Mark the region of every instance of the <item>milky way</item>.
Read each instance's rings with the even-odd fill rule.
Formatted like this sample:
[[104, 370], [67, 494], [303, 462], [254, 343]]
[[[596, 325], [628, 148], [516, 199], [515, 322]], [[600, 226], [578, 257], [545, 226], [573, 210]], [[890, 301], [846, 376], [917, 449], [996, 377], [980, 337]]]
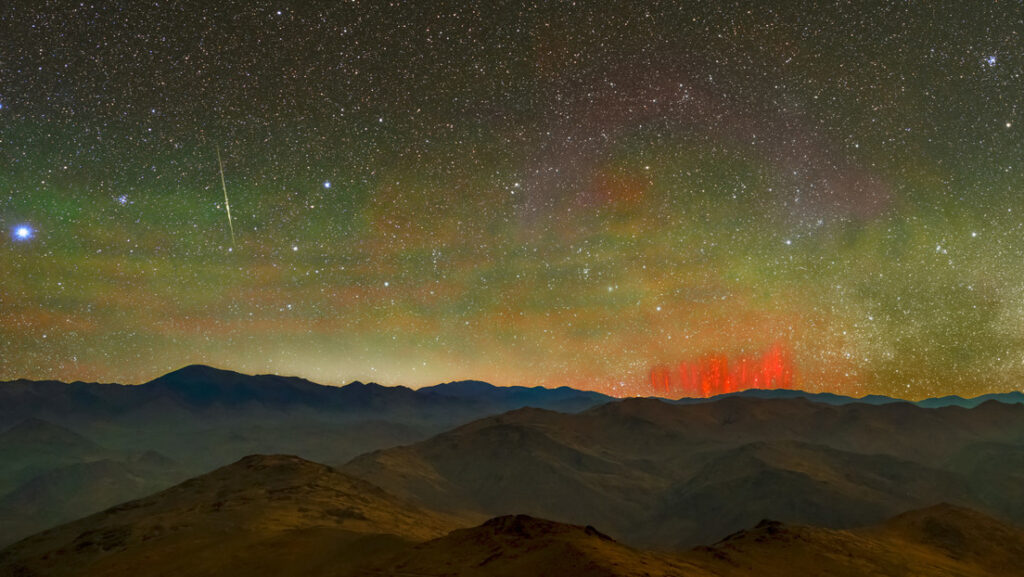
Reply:
[[[416, 386], [469, 377], [506, 385], [568, 385], [622, 394], [658, 394], [663, 372], [715, 362], [753, 367], [771, 351], [785, 359], [786, 386], [851, 394], [881, 393], [911, 398], [1017, 389], [1024, 374], [1024, 55], [1024, 7], [1018, 2], [737, 3], [643, 2], [35, 2], [8, 0], [0, 7], [0, 221], [0, 376], [140, 382], [194, 361], [247, 372], [293, 373], [333, 385], [355, 379]], [[234, 246], [220, 180], [218, 149], [230, 198]]]

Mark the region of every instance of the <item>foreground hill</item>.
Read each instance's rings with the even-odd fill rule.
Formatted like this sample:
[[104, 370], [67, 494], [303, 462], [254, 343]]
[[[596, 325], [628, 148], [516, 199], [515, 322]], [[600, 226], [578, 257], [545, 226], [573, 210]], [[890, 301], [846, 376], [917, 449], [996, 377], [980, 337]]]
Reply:
[[730, 536], [711, 547], [696, 549], [685, 556], [689, 560], [722, 577], [744, 577], [752, 575], [767, 577], [787, 577], [791, 575], [845, 577], [917, 575], [971, 577], [1024, 575], [1024, 530], [1000, 522], [971, 510], [943, 504], [903, 514], [879, 526], [846, 531], [789, 525], [766, 520], [754, 528]]
[[442, 535], [459, 524], [452, 518], [422, 510], [388, 494], [374, 486], [322, 465], [289, 456], [252, 456], [146, 498], [130, 502], [25, 539], [0, 552], [0, 574], [7, 575], [178, 575], [307, 575], [332, 574], [380, 548], [390, 550], [406, 542], [417, 542]]
[[0, 576], [101, 576], [243, 575], [368, 577], [375, 576], [520, 577], [582, 575], [605, 577], [779, 577], [792, 575], [840, 577], [926, 575], [938, 577], [1024, 576], [1024, 530], [971, 510], [944, 504], [901, 514], [877, 526], [839, 530], [766, 521], [733, 534], [708, 547], [660, 552], [639, 550], [616, 541], [594, 527], [566, 524], [523, 515], [497, 517], [471, 528], [457, 529], [465, 522], [411, 506], [369, 484], [322, 465], [287, 456], [253, 456], [162, 492], [39, 534], [0, 551]]
[[[1021, 471], [995, 463], [1017, 463], [1024, 443], [1024, 406], [988, 402], [970, 410], [957, 407], [925, 409], [907, 403], [830, 406], [799, 399], [759, 399], [732, 397], [706, 403], [679, 406], [648, 398], [606, 404], [574, 415], [529, 408], [477, 421], [419, 443], [370, 453], [347, 463], [344, 470], [426, 506], [441, 510], [478, 512], [489, 516], [521, 513], [576, 524], [594, 524], [630, 544], [673, 547], [706, 543], [770, 516], [788, 522], [840, 528], [876, 523], [900, 512], [946, 500], [1017, 519], [1019, 489], [1007, 491]], [[984, 446], [986, 458], [973, 460], [962, 457]]]
[[453, 531], [449, 535], [424, 543], [390, 558], [386, 558], [364, 566], [358, 575], [479, 576], [507, 577], [520, 576], [558, 576], [583, 575], [599, 577], [637, 576], [662, 577], [683, 575], [697, 577], [714, 575], [678, 556], [639, 551], [619, 543], [590, 526], [568, 525], [521, 515], [494, 518], [477, 527]]
[[591, 575], [603, 576], [784, 577], [795, 575], [810, 577], [903, 577], [910, 574], [943, 577], [1024, 576], [1024, 531], [967, 509], [941, 505], [905, 513], [880, 525], [844, 531], [763, 521], [755, 527], [733, 534], [714, 545], [676, 553], [640, 551], [620, 544], [593, 528], [556, 523], [520, 515], [492, 519], [478, 527], [456, 531], [389, 557], [366, 564], [357, 575], [475, 576], [484, 577]]

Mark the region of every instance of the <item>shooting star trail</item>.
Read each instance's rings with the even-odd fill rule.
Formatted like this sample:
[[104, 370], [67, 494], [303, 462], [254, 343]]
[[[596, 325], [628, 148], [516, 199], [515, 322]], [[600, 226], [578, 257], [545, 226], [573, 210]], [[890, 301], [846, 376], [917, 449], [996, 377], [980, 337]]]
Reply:
[[232, 221], [225, 180], [222, 160], [220, 154], [219, 147], [217, 147], [217, 156], [220, 173], [221, 182], [224, 195], [225, 205], [231, 238], [232, 244], [232, 250], [235, 246], [235, 238]]

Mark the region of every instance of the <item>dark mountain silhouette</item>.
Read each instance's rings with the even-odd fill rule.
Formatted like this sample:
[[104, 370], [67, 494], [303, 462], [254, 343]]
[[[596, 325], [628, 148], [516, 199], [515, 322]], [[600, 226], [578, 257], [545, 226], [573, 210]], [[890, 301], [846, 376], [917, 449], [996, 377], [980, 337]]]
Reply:
[[141, 398], [168, 398], [183, 406], [194, 408], [217, 406], [233, 406], [253, 404], [284, 408], [321, 403], [333, 399], [323, 387], [302, 378], [271, 375], [248, 375], [201, 365], [190, 365], [164, 375], [133, 389], [132, 393]]
[[[100, 384], [17, 381], [0, 384], [0, 429], [27, 418], [39, 418], [77, 430], [111, 448], [142, 452], [153, 448], [185, 463], [201, 460], [196, 466], [211, 467], [242, 455], [257, 452], [304, 452], [322, 461], [341, 462], [367, 450], [400, 442], [410, 442], [478, 418], [526, 406], [546, 407], [562, 410], [582, 410], [612, 399], [590, 391], [515, 387], [506, 389], [477, 382], [468, 387], [454, 383], [418, 390], [355, 382], [342, 387], [322, 386], [300, 378], [271, 375], [248, 375], [193, 364], [138, 386]], [[174, 441], [194, 436], [210, 440], [208, 444], [225, 450], [196, 455]], [[352, 439], [368, 426], [375, 432], [353, 443]], [[319, 449], [334, 446], [333, 453]], [[277, 445], [266, 445], [268, 438]]]
[[965, 408], [973, 408], [986, 402], [991, 401], [996, 401], [1007, 404], [1020, 404], [1024, 403], [1024, 393], [1017, 391], [1006, 393], [988, 394], [972, 398], [964, 398], [957, 396], [949, 396], [922, 400], [917, 403], [920, 406], [928, 408], [935, 408], [949, 406], [957, 406]]
[[[239, 410], [264, 410], [275, 414], [306, 410], [331, 413], [335, 418], [347, 413], [361, 421], [405, 411], [405, 415], [428, 421], [445, 420], [448, 427], [481, 416], [528, 406], [570, 412], [582, 410], [613, 399], [599, 393], [562, 387], [554, 389], [539, 387], [498, 387], [478, 381], [458, 381], [415, 390], [356, 382], [340, 387], [326, 387], [301, 378], [272, 375], [248, 375], [201, 365], [190, 365], [137, 386], [97, 383], [18, 380], [0, 383], [0, 430], [32, 417], [75, 428], [100, 418], [132, 422], [171, 412], [178, 416], [231, 416]], [[813, 393], [789, 390], [751, 390], [707, 399], [678, 399], [677, 404], [704, 403], [734, 396], [772, 399], [803, 398], [824, 404], [881, 404], [906, 402], [882, 396], [869, 396], [858, 399], [830, 393]], [[966, 399], [953, 396], [919, 401], [919, 405], [930, 408], [953, 406], [972, 408], [990, 400], [1011, 404], [1024, 403], [1024, 393], [1013, 392]]]
[[23, 380], [0, 382], [0, 428], [9, 427], [21, 421], [32, 418], [38, 418], [51, 423], [69, 427], [78, 431], [84, 431], [83, 425], [89, 425], [98, 421], [110, 421], [131, 410], [133, 403], [131, 388], [120, 384], [75, 382], [67, 383], [56, 381], [33, 381]]
[[907, 401], [890, 397], [878, 395], [870, 395], [858, 398], [832, 393], [814, 393], [801, 390], [787, 389], [750, 389], [737, 392], [718, 395], [707, 398], [693, 398], [685, 397], [673, 400], [667, 399], [675, 403], [684, 404], [702, 403], [732, 397], [740, 397], [766, 399], [805, 399], [820, 403], [834, 405], [842, 405], [854, 403], [871, 404], [883, 404]]
[[[681, 404], [701, 403], [736, 396], [766, 399], [790, 399], [801, 398], [824, 404], [843, 405], [856, 403], [874, 405], [911, 402], [902, 399], [878, 395], [867, 395], [859, 398], [830, 393], [814, 393], [800, 390], [782, 389], [752, 389], [733, 393], [729, 393], [708, 398], [683, 398], [672, 401]], [[1012, 392], [987, 394], [972, 398], [964, 398], [956, 395], [921, 400], [912, 403], [925, 408], [939, 408], [953, 406], [972, 408], [991, 400], [1007, 404], [1024, 404], [1024, 393], [1017, 391]]]
[[352, 412], [362, 417], [368, 411], [392, 411], [401, 410], [428, 411], [433, 408], [450, 409], [465, 408], [476, 411], [481, 401], [489, 404], [488, 409], [506, 410], [523, 406], [574, 405], [587, 408], [612, 398], [590, 391], [579, 391], [564, 387], [556, 389], [516, 387], [499, 387], [476, 381], [463, 381], [414, 390], [401, 386], [387, 387], [372, 383], [355, 382], [341, 387], [323, 386], [301, 378], [272, 375], [248, 375], [201, 365], [189, 365], [141, 385], [127, 386], [104, 384], [17, 381], [0, 383], [0, 399], [6, 401], [0, 410], [0, 418], [19, 413], [94, 413], [106, 416], [120, 416], [161, 401], [192, 411], [219, 410], [226, 408], [262, 408], [274, 411], [285, 411], [305, 408], [319, 411]]
[[423, 394], [433, 394], [497, 405], [505, 405], [512, 409], [524, 407], [532, 407], [545, 408], [562, 412], [577, 412], [611, 400], [608, 396], [591, 391], [583, 391], [565, 387], [552, 389], [541, 387], [524, 387], [520, 386], [500, 387], [479, 381], [457, 381], [419, 389], [417, 392]]

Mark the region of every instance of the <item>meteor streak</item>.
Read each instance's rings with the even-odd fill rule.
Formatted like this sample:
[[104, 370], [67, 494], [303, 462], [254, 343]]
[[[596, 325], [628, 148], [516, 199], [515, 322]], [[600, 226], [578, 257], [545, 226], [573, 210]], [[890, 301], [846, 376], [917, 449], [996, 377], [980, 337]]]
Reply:
[[231, 238], [232, 244], [232, 250], [235, 246], [235, 240], [229, 202], [227, 192], [222, 161], [221, 156], [219, 151], [219, 147], [217, 147], [217, 156], [220, 173], [221, 182], [224, 195], [225, 205]]

